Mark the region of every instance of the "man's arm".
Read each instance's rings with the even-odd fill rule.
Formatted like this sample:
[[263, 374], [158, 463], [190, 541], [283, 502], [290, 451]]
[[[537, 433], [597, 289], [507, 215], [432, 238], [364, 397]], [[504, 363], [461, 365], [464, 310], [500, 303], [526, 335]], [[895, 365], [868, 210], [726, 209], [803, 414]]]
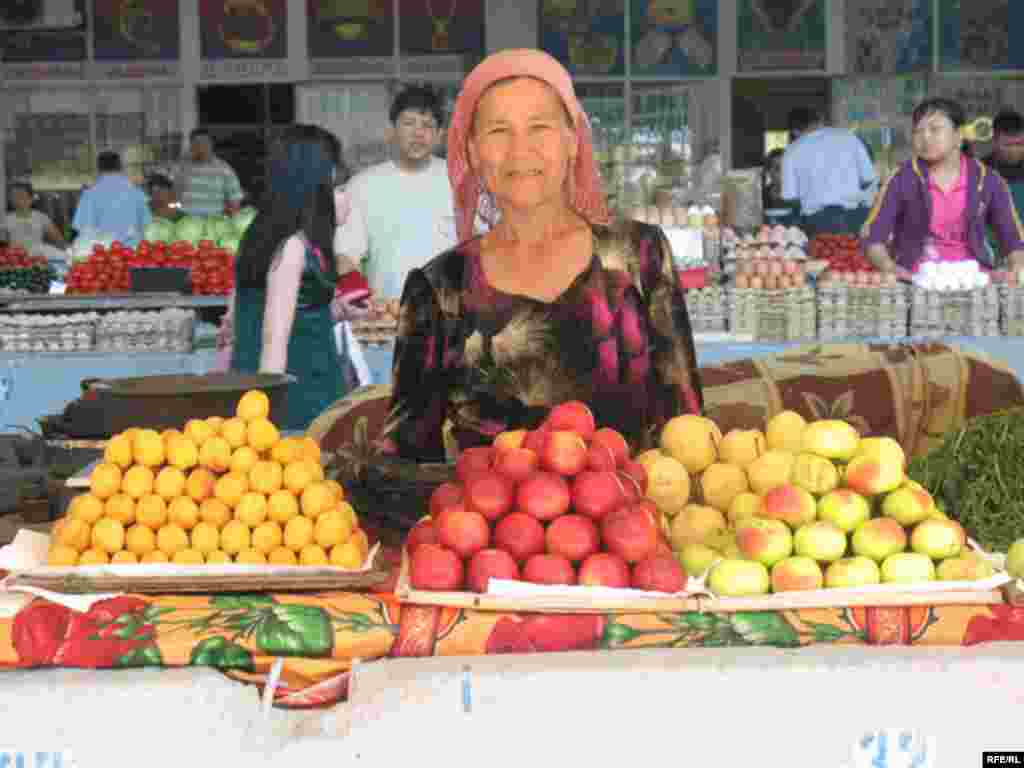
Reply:
[[988, 210], [989, 222], [996, 234], [1011, 269], [1016, 271], [1024, 267], [1024, 229], [1007, 182], [1003, 177], [994, 171], [990, 171], [993, 187], [993, 198]]
[[72, 227], [80, 233], [88, 229], [93, 228], [94, 221], [91, 190], [86, 190], [80, 197], [72, 222]]
[[781, 194], [783, 200], [796, 202], [800, 199], [797, 175], [796, 170], [793, 153], [787, 150], [783, 155], [781, 161], [782, 177]]
[[229, 215], [233, 215], [239, 211], [241, 202], [244, 196], [238, 177], [233, 169], [225, 163], [225, 212]]

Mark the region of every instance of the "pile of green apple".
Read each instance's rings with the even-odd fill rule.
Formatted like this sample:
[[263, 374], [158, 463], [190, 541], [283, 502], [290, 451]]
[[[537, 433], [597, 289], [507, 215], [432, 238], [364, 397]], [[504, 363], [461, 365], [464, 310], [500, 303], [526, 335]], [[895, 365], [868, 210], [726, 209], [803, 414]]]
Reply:
[[717, 551], [727, 553], [710, 563], [700, 563], [698, 549], [679, 552], [686, 570], [705, 568], [708, 588], [719, 596], [743, 596], [826, 588], [852, 588], [875, 584], [914, 584], [922, 582], [976, 580], [992, 576], [995, 570], [985, 557], [968, 549], [965, 530], [938, 508], [927, 490], [905, 476], [906, 457], [899, 443], [890, 438], [862, 438], [848, 422], [824, 419], [807, 425], [797, 439], [801, 455], [817, 456], [820, 463], [814, 476], [828, 481], [817, 489], [805, 479], [783, 482], [765, 492], [752, 516], [739, 518], [727, 534], [735, 541], [717, 543]]

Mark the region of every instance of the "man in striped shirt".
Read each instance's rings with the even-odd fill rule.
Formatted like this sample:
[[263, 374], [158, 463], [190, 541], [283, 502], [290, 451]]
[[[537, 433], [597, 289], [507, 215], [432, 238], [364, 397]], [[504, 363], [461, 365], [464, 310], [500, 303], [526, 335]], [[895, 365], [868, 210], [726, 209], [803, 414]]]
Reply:
[[199, 128], [190, 133], [190, 158], [182, 165], [176, 182], [182, 210], [186, 215], [205, 216], [237, 213], [244, 195], [238, 177], [230, 165], [214, 154], [212, 137], [206, 129]]

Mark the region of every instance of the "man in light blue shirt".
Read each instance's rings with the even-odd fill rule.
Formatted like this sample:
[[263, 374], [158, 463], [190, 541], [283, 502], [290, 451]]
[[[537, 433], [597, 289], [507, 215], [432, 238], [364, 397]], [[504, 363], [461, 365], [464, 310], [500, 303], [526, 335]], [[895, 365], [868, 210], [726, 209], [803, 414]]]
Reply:
[[878, 176], [862, 140], [850, 131], [824, 125], [821, 115], [813, 109], [801, 108], [792, 111], [789, 117], [790, 129], [795, 139], [786, 149], [782, 159], [782, 195], [784, 199], [800, 203], [801, 225], [810, 237], [822, 232], [849, 234], [857, 233], [866, 219], [878, 185]]
[[97, 164], [99, 175], [94, 185], [82, 193], [71, 225], [80, 233], [88, 232], [97, 236], [106, 236], [132, 247], [137, 245], [152, 217], [145, 194], [124, 175], [120, 156], [115, 152], [106, 151], [99, 154]]

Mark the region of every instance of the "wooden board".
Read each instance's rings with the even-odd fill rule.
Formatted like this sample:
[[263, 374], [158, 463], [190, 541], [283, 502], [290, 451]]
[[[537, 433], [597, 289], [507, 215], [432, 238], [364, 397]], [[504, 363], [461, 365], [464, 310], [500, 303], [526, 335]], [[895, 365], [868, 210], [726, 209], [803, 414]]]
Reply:
[[554, 613], [596, 613], [600, 612], [647, 613], [686, 612], [699, 610], [698, 597], [657, 597], [626, 599], [618, 597], [592, 596], [551, 596], [511, 597], [459, 591], [429, 591], [412, 589], [408, 577], [408, 558], [403, 549], [403, 558], [395, 593], [402, 602], [413, 604], [468, 608], [482, 611]]
[[222, 573], [201, 573], [197, 571], [186, 575], [121, 575], [83, 572], [78, 574], [46, 574], [42, 568], [32, 572], [13, 574], [4, 581], [6, 587], [26, 586], [60, 593], [79, 594], [121, 592], [140, 594], [159, 594], [265, 592], [340, 591], [364, 590], [385, 582], [390, 574], [374, 565], [365, 571], [344, 571], [336, 568], [294, 567], [294, 572], [266, 574], [247, 572], [234, 576]]
[[745, 611], [778, 611], [823, 608], [868, 607], [900, 607], [922, 605], [989, 605], [1007, 603], [1002, 590], [965, 590], [924, 592], [902, 591], [868, 592], [858, 594], [830, 595], [827, 589], [804, 593], [795, 592], [775, 594], [749, 598], [720, 598], [704, 594], [681, 598], [644, 598], [628, 599], [581, 596], [577, 598], [559, 597], [509, 597], [458, 591], [429, 591], [412, 589], [408, 579], [408, 558], [405, 551], [395, 592], [402, 602], [415, 604], [467, 608], [484, 611], [561, 613], [590, 612], [647, 613], [689, 612], [730, 613]]
[[841, 600], [829, 595], [826, 590], [803, 594], [797, 592], [783, 593], [747, 598], [732, 598], [700, 597], [700, 611], [719, 613], [731, 613], [745, 611], [776, 611], [827, 608], [866, 607], [893, 607], [945, 605], [981, 605], [1002, 604], [1004, 600], [1001, 590], [922, 592], [876, 592], [842, 596]]

